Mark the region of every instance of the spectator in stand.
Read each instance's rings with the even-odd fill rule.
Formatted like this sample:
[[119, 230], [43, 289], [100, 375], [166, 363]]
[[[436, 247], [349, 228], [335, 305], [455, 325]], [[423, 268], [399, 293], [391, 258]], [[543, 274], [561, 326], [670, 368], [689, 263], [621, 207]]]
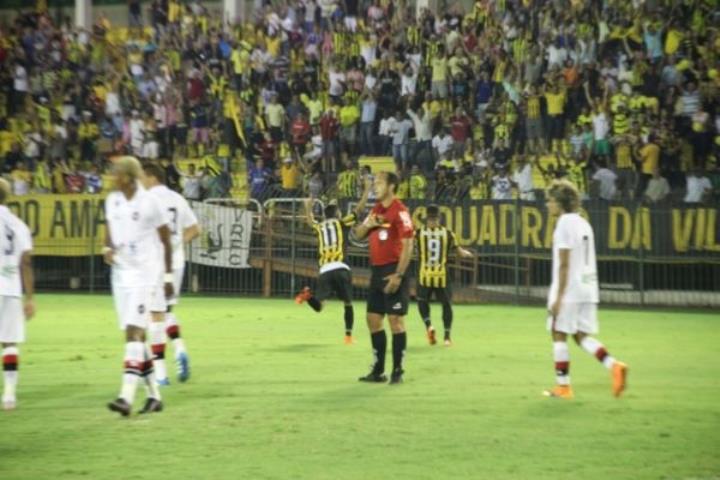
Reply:
[[375, 141], [374, 134], [378, 105], [375, 96], [372, 92], [366, 92], [361, 96], [362, 104], [360, 123], [360, 153], [367, 155], [373, 155], [375, 152]]
[[638, 182], [636, 198], [639, 199], [643, 196], [647, 188], [649, 182], [655, 172], [659, 170], [660, 166], [659, 162], [660, 156], [660, 146], [655, 142], [655, 137], [651, 135], [645, 145], [637, 151], [637, 156], [640, 160], [640, 173]]
[[409, 198], [415, 200], [422, 200], [426, 198], [426, 193], [428, 185], [425, 175], [421, 170], [418, 165], [412, 165], [411, 172], [409, 179]]
[[290, 128], [290, 134], [292, 141], [292, 146], [299, 156], [303, 156], [306, 151], [306, 146], [311, 137], [312, 132], [310, 124], [306, 116], [303, 112], [298, 112], [298, 113], [292, 122]]
[[648, 185], [644, 195], [644, 202], [651, 204], [656, 204], [665, 200], [671, 193], [670, 185], [666, 179], [660, 175], [660, 171], [656, 170], [648, 183]]
[[265, 166], [263, 160], [258, 159], [253, 168], [250, 169], [249, 175], [249, 179], [251, 190], [251, 197], [262, 202], [266, 199], [268, 192], [268, 188], [272, 179], [272, 173], [270, 169]]
[[341, 149], [353, 155], [356, 151], [357, 136], [358, 122], [360, 118], [360, 112], [357, 106], [352, 102], [346, 102], [340, 109], [339, 115], [341, 128], [340, 133]]
[[408, 166], [409, 154], [408, 150], [409, 146], [409, 133], [413, 125], [402, 110], [398, 110], [390, 123], [389, 132], [392, 136], [392, 146], [393, 158], [397, 166], [404, 170]]
[[607, 162], [603, 159], [602, 159], [597, 162], [597, 169], [591, 178], [598, 186], [597, 190], [599, 198], [606, 201], [612, 201], [616, 199], [617, 195], [617, 188], [616, 184], [619, 176], [612, 170], [608, 168]]
[[89, 170], [89, 171], [83, 174], [85, 177], [85, 185], [87, 193], [96, 194], [101, 193], [102, 189], [102, 178], [99, 172], [98, 166], [95, 164], [91, 164]]
[[24, 161], [21, 161], [16, 164], [14, 169], [11, 171], [10, 175], [12, 182], [12, 189], [13, 195], [25, 195], [30, 193], [31, 182], [32, 180], [32, 175], [30, 171], [29, 172]]
[[336, 117], [334, 109], [327, 109], [320, 119], [320, 130], [323, 148], [322, 159], [322, 170], [326, 172], [331, 172], [336, 170], [336, 165], [338, 153], [338, 133], [340, 125]]
[[512, 179], [513, 183], [516, 185], [519, 192], [519, 199], [526, 201], [535, 201], [535, 195], [533, 181], [533, 177], [532, 164], [525, 155], [519, 155], [517, 161], [517, 166], [513, 174]]
[[512, 191], [514, 184], [508, 173], [507, 168], [503, 167], [498, 170], [496, 175], [492, 179], [492, 200], [512, 200]]
[[684, 204], [700, 204], [709, 200], [713, 190], [712, 185], [708, 177], [704, 175], [700, 169], [695, 168], [687, 175], [686, 192], [684, 199]]
[[200, 201], [201, 199], [201, 180], [200, 175], [196, 172], [196, 168], [195, 164], [188, 164], [188, 173], [186, 174], [181, 173], [184, 181], [183, 188], [183, 195], [187, 200]]

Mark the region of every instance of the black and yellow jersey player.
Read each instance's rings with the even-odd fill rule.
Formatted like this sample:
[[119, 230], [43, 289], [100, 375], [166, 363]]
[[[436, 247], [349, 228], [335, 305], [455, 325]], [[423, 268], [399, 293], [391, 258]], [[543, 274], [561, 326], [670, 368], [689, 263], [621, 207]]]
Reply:
[[345, 260], [349, 229], [356, 223], [358, 218], [364, 211], [369, 194], [370, 182], [367, 182], [357, 205], [351, 213], [343, 218], [339, 217], [339, 207], [335, 204], [330, 204], [325, 207], [323, 221], [316, 221], [312, 209], [312, 199], [306, 202], [307, 221], [316, 233], [318, 245], [319, 271], [318, 287], [316, 293], [306, 286], [296, 297], [296, 302], [300, 304], [307, 301], [310, 307], [317, 312], [321, 312], [325, 300], [334, 293], [344, 304], [345, 344], [353, 344], [352, 334], [354, 319], [354, 313], [352, 303], [352, 280], [351, 271]]
[[444, 331], [444, 344], [449, 347], [452, 343], [451, 338], [451, 329], [453, 320], [452, 295], [447, 265], [449, 256], [453, 251], [461, 257], [467, 258], [474, 257], [474, 253], [459, 246], [454, 233], [440, 224], [438, 205], [431, 205], [427, 207], [427, 217], [425, 226], [416, 229], [415, 238], [417, 243], [418, 261], [418, 270], [416, 296], [420, 315], [426, 327], [428, 341], [432, 345], [437, 343], [435, 332], [431, 322], [429, 301], [434, 294], [436, 300], [442, 303]]

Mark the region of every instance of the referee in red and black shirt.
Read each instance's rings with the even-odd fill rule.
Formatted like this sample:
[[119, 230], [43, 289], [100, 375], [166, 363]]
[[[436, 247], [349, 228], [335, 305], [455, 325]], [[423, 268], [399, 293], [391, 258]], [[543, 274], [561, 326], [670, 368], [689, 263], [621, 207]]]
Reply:
[[391, 375], [390, 384], [402, 383], [402, 362], [407, 343], [404, 318], [407, 313], [409, 300], [408, 281], [406, 274], [412, 256], [414, 229], [409, 212], [405, 206], [395, 195], [400, 180], [394, 173], [382, 172], [376, 176], [374, 186], [378, 201], [365, 221], [354, 229], [356, 236], [361, 239], [369, 236], [369, 248], [371, 268], [371, 276], [369, 294], [367, 302], [367, 319], [375, 358], [372, 370], [367, 376], [361, 377], [360, 381], [379, 383], [387, 381], [384, 371], [387, 339], [382, 320], [387, 314], [393, 336], [392, 344], [393, 352], [393, 370]]

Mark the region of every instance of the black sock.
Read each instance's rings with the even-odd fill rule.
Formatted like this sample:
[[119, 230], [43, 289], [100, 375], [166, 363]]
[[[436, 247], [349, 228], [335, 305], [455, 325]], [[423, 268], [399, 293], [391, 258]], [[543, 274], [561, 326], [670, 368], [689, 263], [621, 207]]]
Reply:
[[354, 311], [352, 305], [347, 305], [344, 307], [344, 311], [345, 331], [346, 335], [351, 335], [354, 323]]
[[402, 370], [402, 364], [405, 351], [407, 343], [407, 335], [405, 331], [401, 333], [393, 334], [393, 340], [392, 344], [393, 354], [393, 371]]
[[424, 300], [418, 300], [418, 306], [419, 312], [427, 330], [431, 327], [430, 310], [429, 303]]
[[451, 331], [453, 319], [453, 314], [452, 305], [448, 302], [443, 303], [443, 321], [445, 333], [445, 339], [449, 338], [450, 331]]
[[381, 330], [371, 334], [371, 340], [374, 356], [373, 372], [380, 374], [384, 373], [385, 367], [385, 360], [387, 344], [387, 339], [385, 330]]
[[322, 308], [322, 304], [321, 303], [317, 298], [313, 296], [308, 299], [308, 303], [312, 309], [316, 311], [316, 312], [320, 312]]

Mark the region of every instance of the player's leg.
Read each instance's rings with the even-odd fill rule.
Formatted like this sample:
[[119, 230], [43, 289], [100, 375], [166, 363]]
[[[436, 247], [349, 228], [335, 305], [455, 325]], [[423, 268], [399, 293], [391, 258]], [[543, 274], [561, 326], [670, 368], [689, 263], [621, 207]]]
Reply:
[[387, 346], [387, 338], [383, 323], [384, 314], [371, 311], [375, 309], [368, 298], [367, 326], [370, 332], [373, 355], [373, 363], [369, 374], [359, 378], [360, 381], [374, 383], [383, 383], [388, 380], [384, 373], [385, 369], [385, 361]]
[[437, 298], [442, 304], [442, 315], [444, 330], [444, 342], [445, 346], [452, 346], [451, 334], [453, 319], [452, 296], [452, 292], [449, 285], [445, 287], [437, 289], [436, 294]]
[[25, 341], [25, 318], [20, 298], [0, 296], [0, 343], [2, 347], [3, 379], [2, 409], [7, 410], [12, 410], [16, 408], [17, 402], [16, 394], [18, 381], [19, 355], [18, 344]]
[[[165, 361], [166, 334], [165, 329], [166, 311], [168, 307], [164, 294], [164, 289], [157, 285], [153, 290], [150, 310], [151, 308], [151, 319], [148, 331], [152, 354], [152, 359], [154, 367], [154, 375], [157, 379], [158, 384], [163, 385], [169, 385]], [[163, 283], [161, 278], [160, 283]]]
[[570, 361], [569, 350], [567, 342], [567, 335], [576, 333], [575, 309], [573, 304], [563, 304], [558, 316], [548, 316], [548, 330], [550, 330], [553, 344], [553, 356], [556, 379], [556, 387], [544, 391], [545, 396], [567, 399], [573, 398], [573, 394], [570, 383]]
[[167, 309], [165, 315], [166, 336], [171, 340], [175, 354], [175, 358], [178, 371], [177, 375], [180, 382], [184, 382], [188, 380], [190, 376], [190, 362], [185, 343], [181, 335], [180, 323], [174, 312], [174, 308], [178, 303], [180, 293], [184, 274], [184, 264], [181, 268], [174, 269], [173, 273], [175, 294], [167, 303]]
[[344, 318], [345, 332], [344, 343], [348, 345], [353, 343], [352, 333], [354, 324], [354, 311], [352, 301], [352, 279], [350, 270], [340, 269], [334, 281], [334, 289], [337, 296], [344, 303]]
[[333, 271], [321, 273], [318, 279], [318, 287], [317, 292], [314, 293], [310, 287], [306, 286], [296, 295], [295, 299], [296, 303], [301, 304], [305, 301], [315, 312], [320, 312], [323, 307], [323, 300], [329, 297], [329, 295], [332, 289], [332, 277]]
[[418, 285], [417, 287], [416, 296], [418, 304], [418, 309], [422, 320], [425, 326], [427, 338], [430, 345], [436, 344], [435, 330], [434, 329], [431, 322], [430, 300], [432, 289], [426, 286]]
[[407, 336], [404, 319], [407, 314], [409, 298], [408, 278], [403, 278], [399, 288], [395, 293], [386, 295], [386, 306], [392, 333], [393, 369], [391, 375], [390, 384], [398, 384], [403, 382], [403, 362], [407, 344]]
[[575, 341], [583, 350], [592, 355], [610, 371], [612, 378], [612, 391], [615, 396], [620, 396], [626, 388], [626, 383], [628, 368], [626, 364], [617, 360], [612, 356], [608, 352], [604, 345], [592, 335], [596, 335], [598, 331], [597, 314], [597, 304], [580, 304], [579, 330], [574, 336]]
[[150, 293], [146, 287], [138, 288], [112, 288], [120, 325], [125, 332], [126, 339], [124, 361], [124, 370], [119, 398], [107, 405], [109, 409], [119, 413], [123, 416], [129, 416], [135, 397], [137, 387], [142, 377], [145, 361], [145, 329], [148, 325]]

